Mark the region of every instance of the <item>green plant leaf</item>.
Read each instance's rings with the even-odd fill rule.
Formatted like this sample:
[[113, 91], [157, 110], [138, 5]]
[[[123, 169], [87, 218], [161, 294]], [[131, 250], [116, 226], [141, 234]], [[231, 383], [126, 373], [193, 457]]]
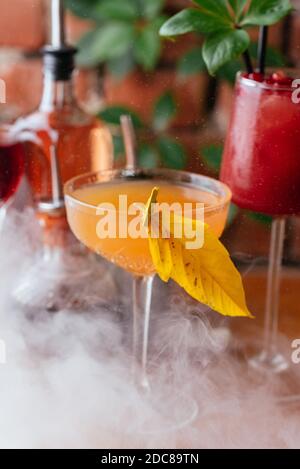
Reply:
[[231, 20], [231, 17], [228, 9], [227, 0], [192, 0], [200, 7], [201, 11], [206, 11], [215, 16], [221, 18], [229, 20]]
[[131, 116], [133, 123], [135, 127], [139, 128], [143, 126], [143, 124], [139, 116], [133, 111], [125, 107], [121, 106], [110, 106], [112, 107], [108, 107], [99, 113], [99, 118], [106, 122], [106, 123], [116, 125], [120, 125], [120, 119], [121, 115], [123, 115], [127, 114]]
[[210, 14], [210, 12], [203, 12], [197, 9], [190, 8], [181, 11], [172, 17], [164, 23], [160, 30], [160, 35], [169, 37], [172, 36], [180, 35], [191, 32], [198, 32], [204, 34], [209, 34], [214, 33], [222, 29], [226, 30], [231, 28], [232, 26], [230, 21], [220, 17]]
[[99, 18], [97, 14], [97, 9], [99, 5], [99, 0], [64, 0], [64, 3], [66, 7], [67, 8], [74, 14], [79, 17], [86, 19], [94, 19], [98, 20]]
[[125, 151], [123, 139], [120, 135], [113, 135], [113, 139], [114, 155], [115, 160], [117, 160], [124, 156], [125, 155]]
[[[237, 73], [242, 69], [243, 65], [241, 59], [236, 59], [227, 63], [218, 70], [217, 74], [218, 78], [222, 79], [234, 85], [236, 78]], [[282, 54], [277, 50], [268, 46], [266, 54], [266, 66], [271, 67], [281, 67], [286, 66], [286, 61]], [[249, 46], [249, 50], [250, 56], [255, 60], [257, 56], [257, 50], [258, 44], [252, 42]]]
[[161, 160], [164, 166], [174, 169], [184, 169], [186, 164], [186, 154], [184, 149], [182, 145], [173, 139], [169, 137], [161, 137], [158, 141], [158, 147]]
[[217, 72], [217, 77], [228, 82], [232, 85], [234, 85], [236, 80], [236, 76], [238, 72], [242, 69], [242, 63], [240, 59], [236, 59], [229, 62], [228, 62], [220, 68]]
[[155, 67], [158, 61], [160, 55], [161, 49], [161, 40], [158, 33], [160, 27], [164, 20], [164, 18], [157, 18], [155, 22], [150, 23], [138, 33], [133, 45], [133, 53], [136, 60], [138, 64], [142, 66], [144, 70], [148, 71], [152, 71]]
[[256, 212], [247, 211], [246, 213], [248, 218], [249, 218], [255, 221], [268, 226], [271, 225], [273, 219], [271, 216]]
[[243, 26], [272, 25], [280, 20], [289, 13], [293, 9], [289, 0], [252, 0], [248, 11], [244, 18], [239, 25]]
[[169, 92], [164, 93], [157, 101], [154, 106], [153, 123], [153, 128], [157, 131], [165, 131], [176, 114], [177, 109], [176, 108], [176, 104], [173, 95]]
[[139, 146], [138, 151], [138, 156], [139, 166], [148, 169], [152, 169], [157, 167], [159, 162], [159, 156], [157, 151], [155, 147], [152, 145], [145, 143], [144, 143]]
[[109, 59], [121, 56], [122, 54], [126, 53], [133, 43], [134, 34], [134, 30], [132, 25], [120, 22], [113, 22], [98, 28], [85, 34], [78, 43], [79, 51], [77, 58], [79, 64], [85, 66], [94, 66]]
[[131, 1], [119, 0], [102, 0], [99, 2], [98, 0], [98, 5], [96, 10], [97, 18], [112, 20], [131, 21], [136, 20], [139, 16], [139, 12], [136, 3]]
[[269, 47], [268, 46], [266, 53], [266, 66], [269, 67], [283, 67], [287, 65], [285, 58], [281, 53], [281, 52], [273, 48]]
[[[276, 49], [272, 47], [267, 47], [266, 54], [266, 66], [271, 67], [282, 67], [287, 65], [284, 56]], [[257, 54], [258, 43], [252, 42], [249, 46], [249, 52], [251, 56], [251, 57], [256, 58]]]
[[195, 47], [183, 55], [179, 60], [177, 66], [177, 73], [180, 78], [182, 78], [205, 71], [207, 70], [202, 54], [202, 47]]
[[142, 0], [143, 2], [143, 16], [148, 19], [152, 20], [160, 14], [163, 8], [164, 4], [164, 0], [152, 0], [148, 1]]
[[214, 171], [219, 172], [221, 165], [222, 156], [223, 150], [223, 146], [221, 145], [209, 145], [207, 146], [202, 148], [201, 152], [202, 156], [203, 159], [208, 168], [212, 169]]
[[241, 54], [248, 48], [250, 41], [249, 36], [246, 31], [240, 30], [231, 30], [233, 31], [220, 32], [207, 38], [203, 46], [203, 57], [210, 74], [214, 76], [218, 69], [226, 63], [237, 58]]
[[232, 8], [235, 14], [237, 19], [239, 19], [244, 11], [246, 6], [249, 2], [248, 0], [228, 0], [228, 2]]
[[128, 50], [123, 56], [111, 59], [107, 61], [107, 68], [110, 73], [116, 78], [120, 79], [121, 80], [123, 78], [133, 70], [135, 65], [134, 58], [131, 50]]

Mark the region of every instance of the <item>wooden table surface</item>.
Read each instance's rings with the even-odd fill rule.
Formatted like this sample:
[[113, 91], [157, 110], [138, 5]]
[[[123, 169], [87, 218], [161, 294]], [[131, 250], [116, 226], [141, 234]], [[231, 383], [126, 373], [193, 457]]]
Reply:
[[[284, 268], [282, 272], [282, 276], [280, 292], [280, 307], [279, 328], [281, 332], [291, 338], [300, 338], [300, 269], [294, 268]], [[249, 308], [255, 316], [255, 320], [256, 325], [263, 326], [263, 320], [265, 304], [266, 284], [267, 272], [265, 267], [260, 267], [249, 273], [244, 278], [244, 284]], [[233, 327], [243, 331], [248, 324], [243, 320], [236, 319], [234, 323]]]

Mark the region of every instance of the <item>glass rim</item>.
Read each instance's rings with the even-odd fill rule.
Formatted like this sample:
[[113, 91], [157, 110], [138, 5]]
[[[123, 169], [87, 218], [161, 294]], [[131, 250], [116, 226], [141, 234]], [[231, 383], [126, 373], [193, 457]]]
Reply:
[[[259, 82], [251, 79], [242, 75], [244, 71], [237, 72], [236, 80], [245, 84], [250, 87], [255, 88], [259, 88], [267, 90], [278, 91], [293, 91], [298, 87], [292, 85], [288, 86], [287, 85], [269, 84], [263, 82]], [[268, 67], [270, 68], [266, 68], [266, 72], [273, 72], [281, 70], [288, 72], [288, 77], [290, 75], [295, 81], [298, 77], [300, 81], [300, 69], [294, 68], [283, 67], [279, 68], [272, 68]], [[297, 74], [297, 76], [291, 76]]]
[[[126, 177], [138, 178], [140, 176], [158, 176], [156, 177], [163, 176], [167, 182], [170, 181], [185, 183], [196, 188], [201, 188], [200, 181], [214, 184], [223, 190], [223, 196], [215, 192], [215, 195], [219, 195], [221, 199], [219, 203], [204, 208], [204, 213], [217, 210], [222, 208], [231, 201], [232, 193], [229, 187], [224, 183], [219, 180], [203, 175], [191, 172], [164, 168], [146, 169], [141, 168], [131, 169], [122, 168], [124, 169], [111, 169], [85, 173], [72, 178], [64, 184], [64, 197], [79, 205], [94, 210], [98, 208], [98, 205], [96, 205], [82, 201], [72, 195], [72, 188], [76, 182], [94, 178], [94, 181], [86, 182], [86, 185], [100, 183], [101, 185], [101, 181], [97, 181], [97, 177], [106, 176], [113, 176], [112, 179], [104, 181], [102, 182], [111, 182], [115, 180], [121, 180]], [[167, 178], [172, 175], [174, 177]]]

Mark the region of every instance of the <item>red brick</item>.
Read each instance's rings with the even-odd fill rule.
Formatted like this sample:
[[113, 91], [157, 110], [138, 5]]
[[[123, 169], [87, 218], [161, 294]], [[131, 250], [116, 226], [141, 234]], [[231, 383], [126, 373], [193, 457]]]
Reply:
[[195, 129], [186, 127], [188, 128], [177, 128], [170, 131], [170, 136], [174, 138], [178, 143], [182, 144], [185, 149], [187, 157], [186, 167], [185, 169], [192, 172], [204, 174], [204, 166], [203, 161], [200, 154], [201, 136], [199, 129]]
[[289, 260], [299, 262], [300, 260], [300, 217], [292, 217], [289, 221], [289, 225], [290, 229], [288, 233], [289, 239], [289, 250], [288, 254]]
[[0, 64], [0, 77], [6, 82], [6, 105], [1, 105], [2, 112], [7, 110], [12, 110], [13, 116], [17, 117], [32, 110], [38, 105], [40, 98], [42, 86], [41, 71], [41, 64], [39, 59], [26, 60], [14, 57], [16, 58], [8, 58]]
[[188, 6], [186, 0], [166, 0], [166, 8], [172, 9], [179, 10], [186, 8]]
[[174, 126], [183, 127], [200, 125], [203, 120], [207, 93], [208, 77], [204, 74], [195, 75], [181, 81], [177, 77], [175, 71], [168, 69], [159, 69], [153, 74], [145, 74], [141, 72], [134, 72], [122, 80], [116, 79], [109, 75], [105, 76], [104, 87], [105, 99], [108, 105], [124, 105], [136, 111], [146, 122], [150, 123], [153, 112], [153, 106], [156, 100], [166, 91], [170, 91], [174, 94], [178, 108], [177, 117], [174, 122]]
[[199, 37], [193, 34], [189, 34], [180, 36], [172, 40], [166, 39], [163, 40], [162, 61], [165, 63], [171, 63], [171, 64], [175, 63], [186, 53], [195, 47], [200, 46], [202, 42]]
[[250, 218], [244, 213], [240, 213], [234, 222], [226, 231], [223, 237], [223, 241], [232, 255], [245, 255], [251, 258], [256, 257], [268, 258], [270, 238], [270, 226], [254, 220]]
[[221, 132], [225, 134], [228, 127], [230, 117], [233, 104], [234, 94], [234, 90], [233, 86], [229, 83], [225, 81], [220, 81], [217, 92], [215, 109], [214, 114], [214, 120]]
[[76, 44], [83, 34], [94, 28], [94, 22], [76, 17], [76, 16], [69, 12], [67, 12], [66, 17], [66, 32], [68, 41], [72, 44]]
[[291, 58], [296, 66], [299, 66], [300, 62], [300, 12], [297, 12], [292, 16], [291, 23], [290, 54]]
[[[283, 35], [283, 26], [284, 22], [282, 21], [278, 23], [269, 27], [268, 36], [268, 42], [269, 46], [270, 46], [280, 49], [282, 45]], [[256, 27], [249, 30], [250, 38], [251, 36], [252, 41], [257, 42], [259, 37], [259, 29], [260, 28]]]
[[[16, 117], [29, 112], [36, 108], [40, 101], [43, 83], [42, 62], [40, 59], [25, 59], [18, 56], [9, 56], [4, 60], [0, 61], [0, 78], [4, 80], [6, 84], [6, 98], [7, 104], [0, 104], [2, 116], [7, 114]], [[100, 86], [97, 79], [97, 71], [91, 70], [84, 70], [76, 75], [76, 94], [81, 103], [85, 103], [85, 108], [92, 110], [96, 112], [100, 109], [101, 105]]]
[[19, 47], [23, 49], [30, 50], [39, 48], [45, 41], [46, 34], [45, 17], [44, 5], [42, 0], [0, 0], [0, 46], [6, 46]]

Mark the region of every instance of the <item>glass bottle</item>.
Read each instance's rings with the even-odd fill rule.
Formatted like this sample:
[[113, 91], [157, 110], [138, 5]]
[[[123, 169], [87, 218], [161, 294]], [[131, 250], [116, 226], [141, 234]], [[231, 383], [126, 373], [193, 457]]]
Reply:
[[111, 169], [113, 158], [113, 148], [111, 135], [107, 127], [96, 118], [85, 113], [79, 106], [75, 97], [73, 80], [74, 74], [76, 49], [64, 43], [64, 13], [61, 1], [52, 0], [52, 44], [43, 49], [44, 84], [42, 98], [38, 109], [31, 114], [17, 121], [15, 127], [24, 145], [26, 160], [26, 173], [31, 190], [38, 220], [41, 226], [43, 235], [42, 249], [33, 265], [22, 279], [15, 292], [16, 300], [26, 306], [33, 307], [37, 306], [43, 309], [57, 310], [76, 302], [73, 293], [77, 287], [68, 265], [78, 264], [76, 270], [80, 278], [90, 274], [92, 264], [70, 233], [67, 223], [63, 195], [63, 184], [71, 178], [85, 172]]

